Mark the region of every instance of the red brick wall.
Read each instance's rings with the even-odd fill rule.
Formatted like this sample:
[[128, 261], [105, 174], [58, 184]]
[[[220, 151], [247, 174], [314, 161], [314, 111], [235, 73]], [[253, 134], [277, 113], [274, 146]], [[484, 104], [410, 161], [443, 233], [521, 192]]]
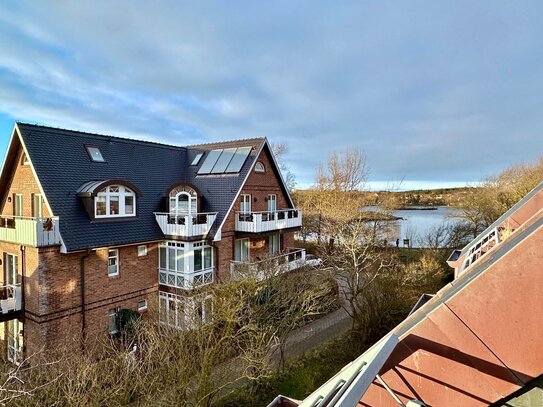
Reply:
[[[92, 252], [85, 260], [85, 316], [87, 328], [87, 336], [106, 332], [108, 328], [108, 310], [115, 308], [128, 308], [136, 311], [138, 301], [145, 299], [152, 301], [158, 289], [158, 244], [147, 244], [147, 255], [139, 257], [137, 253], [137, 245], [119, 248], [119, 259], [120, 271], [118, 276], [109, 277], [107, 273], [108, 249], [100, 249]], [[27, 309], [27, 313], [33, 322], [39, 323], [45, 343], [55, 343], [59, 341], [72, 340], [81, 330], [80, 266], [83, 253], [62, 254], [55, 250], [47, 249], [40, 253], [39, 276], [41, 287], [39, 310]], [[28, 351], [34, 351], [29, 344]]]
[[[7, 196], [4, 196], [2, 202], [3, 202], [2, 215], [13, 215], [14, 211], [14, 202], [13, 198], [14, 194], [23, 194], [23, 216], [32, 217], [33, 194], [39, 194], [40, 192], [39, 187], [30, 165], [22, 165], [23, 148], [21, 147], [17, 153], [17, 158], [15, 167], [12, 170], [11, 178], [9, 183]], [[43, 216], [51, 216], [44, 203], [43, 210]], [[11, 199], [11, 203], [7, 201]]]
[[[277, 197], [277, 209], [284, 209], [290, 208], [287, 197], [281, 188], [280, 179], [273, 170], [271, 157], [268, 152], [264, 150], [260, 155], [257, 160], [263, 163], [265, 167], [265, 173], [258, 173], [253, 170], [242, 189], [241, 194], [251, 194], [251, 207], [252, 211], [267, 211], [267, 198], [269, 194], [275, 194]], [[238, 198], [232, 211], [227, 218], [222, 228], [221, 241], [216, 242], [217, 251], [216, 264], [219, 281], [225, 278], [229, 275], [230, 263], [234, 258], [234, 241], [237, 237], [235, 231], [235, 213], [240, 210], [240, 202]], [[250, 253], [252, 258], [261, 257], [267, 257], [269, 252], [268, 237], [256, 237], [251, 239], [251, 243], [258, 241], [264, 240], [264, 246], [260, 248], [251, 248]], [[282, 234], [281, 249], [287, 248], [292, 246], [294, 240], [292, 231]]]

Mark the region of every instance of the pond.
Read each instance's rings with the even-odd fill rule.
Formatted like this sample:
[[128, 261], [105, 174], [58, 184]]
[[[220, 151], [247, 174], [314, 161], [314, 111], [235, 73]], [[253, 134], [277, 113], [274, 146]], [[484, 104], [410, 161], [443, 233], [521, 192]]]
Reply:
[[399, 245], [404, 247], [404, 239], [409, 239], [409, 244], [413, 247], [418, 246], [420, 239], [426, 236], [437, 228], [448, 224], [455, 221], [461, 211], [454, 208], [441, 206], [430, 209], [426, 208], [402, 209], [394, 212], [394, 216], [402, 219], [390, 222], [391, 228], [387, 234], [387, 238], [390, 244], [395, 245], [398, 238], [399, 240]]

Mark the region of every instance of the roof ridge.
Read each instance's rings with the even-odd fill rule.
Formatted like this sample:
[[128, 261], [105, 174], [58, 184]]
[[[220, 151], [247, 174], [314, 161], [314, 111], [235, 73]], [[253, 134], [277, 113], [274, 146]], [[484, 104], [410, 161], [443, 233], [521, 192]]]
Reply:
[[240, 142], [244, 141], [248, 142], [257, 140], [264, 141], [266, 137], [259, 137], [235, 139], [233, 140], [218, 141], [188, 145], [177, 145], [159, 142], [155, 141], [143, 140], [133, 138], [116, 136], [107, 134], [96, 133], [85, 131], [69, 129], [60, 127], [48, 126], [39, 124], [35, 124], [17, 121], [15, 124], [32, 127], [37, 127], [45, 130], [54, 131], [61, 131], [81, 134], [87, 137], [91, 137], [111, 139], [111, 138], [126, 142], [132, 143], [136, 142], [137, 143], [154, 144], [158, 146], [168, 147], [178, 149], [185, 149], [195, 147], [202, 147], [217, 144]]
[[221, 144], [230, 143], [241, 142], [246, 141], [244, 142], [256, 141], [258, 140], [263, 142], [266, 138], [267, 137], [255, 137], [251, 138], [243, 138], [230, 140], [218, 141], [197, 144], [187, 145], [184, 147], [188, 148], [208, 146], [216, 144]]
[[164, 143], [155, 141], [143, 140], [133, 138], [116, 136], [107, 134], [96, 133], [78, 130], [69, 129], [60, 127], [47, 126], [38, 124], [33, 124], [19, 121], [15, 124], [25, 126], [34, 127], [38, 127], [43, 131], [47, 131], [51, 132], [60, 131], [74, 133], [87, 137], [101, 138], [108, 139], [115, 139], [122, 142], [133, 143], [153, 144], [158, 146], [167, 147], [178, 149], [186, 149], [186, 147], [178, 145]]

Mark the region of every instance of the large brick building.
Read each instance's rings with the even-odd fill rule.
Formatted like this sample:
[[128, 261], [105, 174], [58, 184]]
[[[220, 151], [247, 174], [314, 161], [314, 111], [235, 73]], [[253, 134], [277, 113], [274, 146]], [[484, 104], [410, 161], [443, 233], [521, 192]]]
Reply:
[[0, 226], [0, 258], [2, 265], [0, 303], [0, 336], [2, 357], [15, 363], [44, 347], [50, 348], [66, 341], [81, 345], [90, 334], [116, 331], [118, 310], [127, 309], [145, 314], [149, 301], [158, 300], [161, 322], [182, 328], [195, 318], [206, 319], [211, 299], [202, 294], [202, 287], [228, 278], [238, 267], [256, 271], [261, 264], [271, 258], [289, 270], [303, 263], [305, 252], [294, 248], [293, 232], [301, 226], [301, 212], [295, 209], [267, 140], [260, 138], [182, 147], [18, 123], [14, 127], [0, 176], [2, 211]]

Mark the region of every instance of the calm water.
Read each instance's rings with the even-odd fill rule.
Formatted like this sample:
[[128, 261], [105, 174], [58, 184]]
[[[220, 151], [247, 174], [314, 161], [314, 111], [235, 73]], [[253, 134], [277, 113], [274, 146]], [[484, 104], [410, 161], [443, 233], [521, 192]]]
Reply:
[[401, 220], [391, 222], [391, 228], [387, 234], [387, 238], [390, 244], [396, 244], [396, 239], [400, 239], [400, 246], [403, 246], [403, 239], [410, 239], [411, 246], [415, 247], [419, 245], [419, 240], [430, 233], [434, 230], [439, 227], [455, 221], [455, 217], [459, 212], [457, 209], [448, 207], [438, 207], [434, 210], [399, 210], [394, 212], [395, 216], [402, 218]]

